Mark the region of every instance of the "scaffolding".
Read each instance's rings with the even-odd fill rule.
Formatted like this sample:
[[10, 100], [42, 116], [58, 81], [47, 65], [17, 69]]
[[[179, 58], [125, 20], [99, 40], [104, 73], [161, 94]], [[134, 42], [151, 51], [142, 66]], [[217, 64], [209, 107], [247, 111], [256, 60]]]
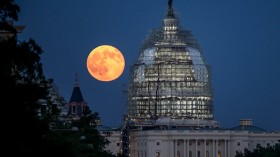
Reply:
[[135, 124], [141, 124], [156, 123], [156, 120], [164, 118], [179, 119], [194, 119], [213, 120], [213, 97], [211, 83], [210, 67], [206, 63], [198, 42], [189, 30], [183, 30], [180, 28], [179, 21], [173, 10], [172, 6], [169, 5], [168, 11], [166, 16], [163, 20], [163, 27], [159, 29], [155, 29], [151, 30], [140, 48], [138, 58], [135, 63], [130, 68], [131, 76], [128, 88], [128, 118]]

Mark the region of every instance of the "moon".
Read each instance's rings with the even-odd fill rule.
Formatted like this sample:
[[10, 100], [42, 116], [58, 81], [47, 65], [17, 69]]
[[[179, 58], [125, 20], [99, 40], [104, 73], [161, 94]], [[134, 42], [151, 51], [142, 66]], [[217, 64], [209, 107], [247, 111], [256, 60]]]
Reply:
[[100, 81], [108, 82], [117, 79], [123, 73], [125, 65], [125, 60], [121, 52], [116, 47], [108, 45], [101, 45], [92, 50], [88, 56], [87, 61], [87, 68], [92, 77]]

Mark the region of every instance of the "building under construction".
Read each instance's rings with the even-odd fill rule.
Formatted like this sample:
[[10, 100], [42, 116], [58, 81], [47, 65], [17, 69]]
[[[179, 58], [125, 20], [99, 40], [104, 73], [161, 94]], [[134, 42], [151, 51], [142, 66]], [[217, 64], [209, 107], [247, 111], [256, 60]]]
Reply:
[[219, 123], [214, 120], [214, 108], [213, 93], [211, 85], [211, 72], [203, 57], [202, 51], [197, 41], [189, 30], [184, 30], [180, 27], [178, 19], [174, 12], [172, 5], [172, 0], [169, 0], [167, 13], [164, 19], [162, 28], [151, 30], [139, 51], [139, 55], [135, 63], [131, 67], [131, 77], [128, 86], [127, 94], [128, 96], [128, 110], [124, 120], [121, 132], [121, 152], [123, 156], [136, 157], [222, 157], [232, 157], [236, 155], [236, 152], [243, 152], [245, 148], [251, 150], [255, 149], [258, 145], [267, 146], [274, 145], [279, 142], [280, 136], [280, 132], [270, 132], [258, 127], [254, 126], [251, 119], [241, 119], [239, 126], [227, 129], [221, 128]]
[[168, 10], [166, 16], [163, 20], [163, 28], [151, 30], [140, 49], [138, 58], [135, 64], [131, 66], [131, 76], [128, 88], [128, 119], [133, 125], [138, 126], [164, 124], [169, 125], [173, 123], [177, 125], [191, 126], [216, 127], [218, 122], [213, 121], [213, 94], [211, 84], [211, 78], [210, 69], [205, 61], [199, 44], [190, 31], [181, 29], [178, 18], [174, 12], [172, 5], [172, 1], [169, 1]]

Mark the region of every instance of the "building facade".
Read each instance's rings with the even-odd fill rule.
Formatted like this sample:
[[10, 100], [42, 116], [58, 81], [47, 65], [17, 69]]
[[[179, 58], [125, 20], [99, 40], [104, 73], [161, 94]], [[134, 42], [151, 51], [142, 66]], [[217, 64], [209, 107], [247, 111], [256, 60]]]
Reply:
[[127, 115], [124, 120], [120, 139], [122, 143], [122, 152], [125, 156], [138, 157], [234, 157], [238, 151], [243, 152], [245, 148], [252, 150], [258, 145], [265, 147], [274, 145], [280, 141], [280, 132], [267, 131], [253, 125], [251, 119], [241, 119], [239, 125], [235, 127], [226, 129], [220, 128], [220, 124], [214, 118], [214, 102], [211, 81], [211, 71], [209, 66], [206, 62], [198, 42], [192, 34], [190, 30], [183, 30], [180, 25], [171, 0], [168, 0], [168, 10], [164, 19], [162, 28], [152, 30], [141, 47], [137, 61], [131, 67], [131, 75], [128, 88], [128, 110]]
[[266, 131], [252, 125], [248, 125], [240, 124], [239, 126], [229, 129], [208, 129], [202, 128], [193, 130], [188, 127], [172, 127], [165, 129], [158, 127], [153, 129], [141, 130], [137, 130], [131, 131], [130, 138], [130, 156], [137, 157], [235, 157], [236, 152], [243, 152], [245, 148], [246, 148], [252, 151], [255, 149], [258, 144], [263, 147], [272, 146], [279, 142], [280, 138], [280, 132], [276, 132]]

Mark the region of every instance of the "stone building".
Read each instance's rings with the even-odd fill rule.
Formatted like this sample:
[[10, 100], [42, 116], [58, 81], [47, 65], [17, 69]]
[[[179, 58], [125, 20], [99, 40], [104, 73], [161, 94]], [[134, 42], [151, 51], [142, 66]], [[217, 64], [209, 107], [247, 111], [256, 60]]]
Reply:
[[127, 156], [134, 157], [234, 157], [237, 151], [244, 151], [245, 147], [252, 151], [259, 144], [264, 147], [273, 145], [279, 142], [280, 138], [280, 132], [274, 131], [267, 131], [253, 125], [252, 119], [241, 119], [238, 126], [231, 128], [221, 128], [220, 123], [215, 120], [213, 110], [214, 106], [213, 95], [211, 83], [211, 72], [210, 67], [206, 62], [198, 42], [192, 34], [191, 30], [185, 30], [180, 26], [179, 19], [174, 10], [172, 0], [168, 0], [168, 9], [161, 28], [151, 30], [148, 36], [140, 49], [138, 59], [131, 67], [131, 76], [128, 87], [128, 111], [124, 120], [120, 138], [122, 146], [122, 153]]

